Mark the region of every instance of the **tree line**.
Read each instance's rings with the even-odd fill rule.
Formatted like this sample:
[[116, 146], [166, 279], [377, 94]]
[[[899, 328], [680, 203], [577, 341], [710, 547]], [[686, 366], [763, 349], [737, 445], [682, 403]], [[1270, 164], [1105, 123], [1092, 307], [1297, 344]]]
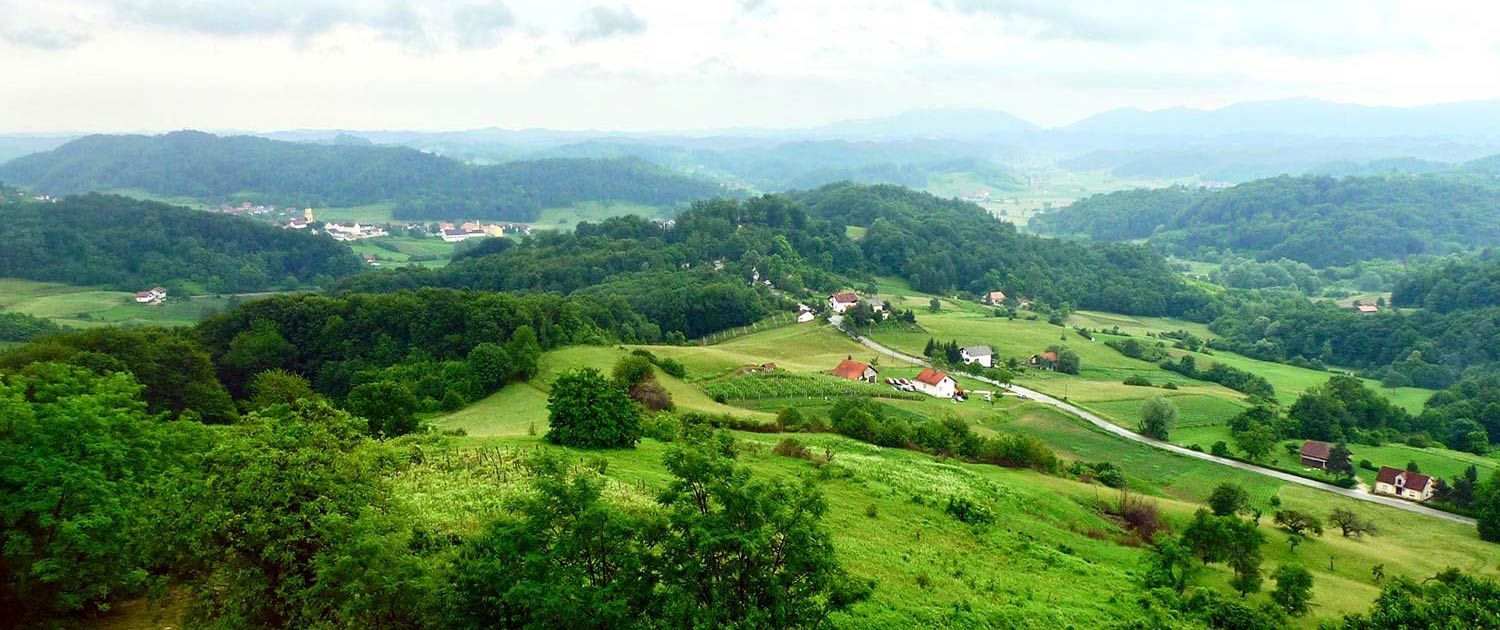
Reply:
[[461, 218], [527, 221], [535, 219], [539, 209], [572, 205], [584, 201], [620, 201], [667, 207], [725, 193], [717, 184], [673, 173], [643, 161], [630, 159], [555, 159], [513, 162], [495, 166], [478, 166], [405, 147], [340, 144], [327, 145], [294, 143], [247, 136], [221, 137], [194, 131], [180, 131], [157, 136], [86, 136], [51, 151], [22, 157], [0, 166], [0, 176], [57, 196], [100, 190], [138, 189], [157, 195], [189, 197], [214, 201], [245, 200], [302, 207], [343, 207], [395, 201], [398, 219]]
[[1398, 175], [1336, 178], [1310, 175], [1297, 177], [1285, 176], [1256, 180], [1213, 193], [1181, 187], [1100, 194], [1035, 218], [1032, 224], [1044, 233], [1103, 241], [1146, 239], [1160, 251], [1194, 258], [1238, 251], [1262, 260], [1289, 259], [1316, 267], [1341, 266], [1372, 259], [1399, 259], [1422, 253], [1447, 253], [1500, 245], [1500, 221], [1493, 202], [1497, 185], [1490, 179], [1436, 175], [1420, 176]]
[[0, 206], [0, 237], [7, 245], [0, 249], [0, 267], [6, 276], [83, 285], [101, 285], [118, 290], [139, 291], [162, 285], [193, 283], [210, 292], [249, 292], [322, 284], [360, 271], [362, 264], [346, 245], [301, 231], [280, 229], [263, 223], [113, 195], [89, 194], [64, 198], [54, 203], [31, 201]]

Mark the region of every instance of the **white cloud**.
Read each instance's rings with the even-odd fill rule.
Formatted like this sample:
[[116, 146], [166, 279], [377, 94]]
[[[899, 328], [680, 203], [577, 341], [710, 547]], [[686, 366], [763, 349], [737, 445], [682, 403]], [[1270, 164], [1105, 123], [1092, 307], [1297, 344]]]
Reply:
[[1042, 0], [856, 0], [836, 3], [789, 0], [439, 0], [0, 0], [0, 71], [8, 80], [0, 96], [0, 130], [343, 127], [460, 128], [486, 126], [626, 129], [811, 125], [839, 118], [885, 115], [916, 107], [955, 106], [1001, 109], [1053, 126], [1111, 107], [1216, 106], [1239, 100], [1305, 96], [1388, 105], [1500, 97], [1500, 37], [1492, 27], [1498, 11], [1485, 1], [1436, 5], [1416, 1], [1176, 0], [1050, 2]]

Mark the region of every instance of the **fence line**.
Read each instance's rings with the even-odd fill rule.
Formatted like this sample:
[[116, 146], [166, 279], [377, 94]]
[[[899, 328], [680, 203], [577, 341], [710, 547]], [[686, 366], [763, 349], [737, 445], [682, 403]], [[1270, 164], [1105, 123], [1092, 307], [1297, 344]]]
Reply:
[[782, 312], [751, 324], [710, 334], [698, 339], [698, 344], [702, 346], [715, 345], [739, 337], [795, 323], [796, 317], [795, 313]]

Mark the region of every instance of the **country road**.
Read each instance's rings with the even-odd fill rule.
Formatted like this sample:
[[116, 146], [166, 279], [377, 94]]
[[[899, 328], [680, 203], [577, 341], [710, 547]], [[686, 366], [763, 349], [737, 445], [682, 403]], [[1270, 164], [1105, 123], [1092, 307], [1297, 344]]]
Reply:
[[[1015, 385], [1004, 386], [990, 379], [965, 374], [964, 377], [1007, 388], [1012, 392], [1029, 398], [1034, 401], [1053, 406], [1087, 421], [1099, 428], [1117, 436], [1181, 455], [1224, 465], [1356, 499], [1468, 525], [1476, 525], [1476, 520], [1393, 498], [1365, 493], [1339, 487], [1287, 473], [1188, 449], [1180, 446], [1148, 438], [1112, 423], [1074, 405], [1028, 388]], [[882, 354], [919, 365], [932, 367], [927, 360], [902, 353], [877, 343], [863, 335], [850, 334], [860, 343]], [[829, 318], [833, 324], [842, 330], [841, 317]]]

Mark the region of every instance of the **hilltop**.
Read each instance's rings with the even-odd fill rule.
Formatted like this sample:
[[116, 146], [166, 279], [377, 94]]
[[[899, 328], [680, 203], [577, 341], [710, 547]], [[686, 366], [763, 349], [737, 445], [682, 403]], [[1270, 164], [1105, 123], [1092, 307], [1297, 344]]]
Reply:
[[0, 165], [0, 178], [55, 196], [92, 191], [139, 190], [155, 195], [219, 201], [247, 197], [280, 205], [339, 207], [394, 201], [397, 219], [458, 218], [530, 221], [542, 209], [590, 201], [615, 201], [668, 206], [724, 193], [717, 184], [680, 175], [636, 159], [551, 159], [511, 162], [493, 166], [477, 166], [409, 148], [350, 143], [328, 145], [285, 142], [247, 136], [221, 137], [200, 132], [182, 131], [156, 136], [86, 136], [44, 153], [33, 154]]

